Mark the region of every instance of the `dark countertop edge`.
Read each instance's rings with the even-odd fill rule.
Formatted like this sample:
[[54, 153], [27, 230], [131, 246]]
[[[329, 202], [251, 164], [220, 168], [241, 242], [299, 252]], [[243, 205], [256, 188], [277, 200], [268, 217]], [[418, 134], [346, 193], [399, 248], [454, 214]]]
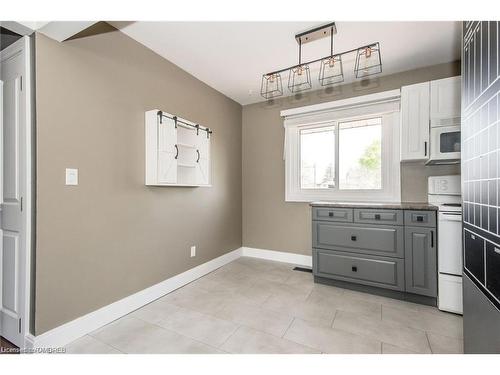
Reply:
[[375, 202], [339, 202], [319, 201], [309, 203], [311, 207], [322, 207], [345, 208], [357, 208], [380, 209], [393, 209], [424, 210], [428, 210], [437, 211], [438, 207], [432, 204], [424, 202], [397, 202], [393, 203]]

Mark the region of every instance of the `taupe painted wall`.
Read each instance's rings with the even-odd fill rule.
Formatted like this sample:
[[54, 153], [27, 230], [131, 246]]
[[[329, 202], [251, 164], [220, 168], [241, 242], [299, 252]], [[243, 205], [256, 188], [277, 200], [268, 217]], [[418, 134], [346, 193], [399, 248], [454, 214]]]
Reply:
[[[59, 43], [40, 34], [36, 35], [37, 101], [37, 202], [36, 295], [35, 334], [39, 334], [237, 248], [242, 245], [241, 208], [241, 106], [199, 81], [182, 70], [116, 30], [101, 34]], [[145, 187], [144, 179], [144, 111], [159, 108], [200, 123], [214, 129], [212, 145], [213, 173], [213, 188]], [[65, 186], [65, 167], [79, 168], [79, 186]], [[197, 257], [189, 258], [189, 245], [197, 245]]]
[[[280, 116], [280, 110], [309, 105], [399, 88], [405, 85], [458, 75], [460, 74], [460, 63], [456, 62], [391, 75], [374, 79], [367, 82], [359, 81], [353, 84], [340, 85], [331, 91], [317, 91], [308, 93], [300, 97], [287, 97], [277, 100], [270, 104], [266, 102], [243, 106], [243, 242], [244, 246], [311, 255], [311, 218], [309, 205], [305, 203], [285, 203], [285, 171], [283, 157], [283, 144], [284, 134], [283, 121]], [[427, 201], [427, 175], [459, 174], [459, 166], [425, 166], [421, 163], [402, 164], [401, 177], [402, 201]]]

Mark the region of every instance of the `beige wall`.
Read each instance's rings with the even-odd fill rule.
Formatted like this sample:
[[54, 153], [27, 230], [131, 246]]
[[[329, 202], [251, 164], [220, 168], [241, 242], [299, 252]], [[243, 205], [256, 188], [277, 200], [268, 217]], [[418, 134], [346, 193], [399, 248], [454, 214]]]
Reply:
[[[260, 103], [243, 106], [243, 242], [243, 246], [306, 254], [311, 255], [311, 219], [309, 206], [305, 203], [285, 203], [283, 147], [284, 130], [280, 110], [325, 102], [399, 88], [405, 85], [458, 75], [460, 74], [460, 64], [456, 62], [380, 77], [367, 82], [359, 81], [353, 84], [340, 85], [329, 91], [317, 91], [308, 93], [300, 97], [285, 97], [270, 103]], [[459, 166], [425, 166], [421, 163], [402, 164], [401, 177], [402, 201], [427, 201], [427, 175], [458, 174]]]
[[[39, 334], [230, 251], [240, 247], [242, 242], [241, 211], [241, 106], [199, 81], [182, 70], [116, 30], [101, 34], [59, 43], [40, 34], [36, 35], [37, 103], [37, 219], [35, 333]], [[144, 182], [144, 111], [159, 108], [200, 123], [214, 129], [212, 145], [213, 171], [213, 188], [145, 187]], [[66, 167], [79, 168], [79, 186], [64, 186]], [[189, 245], [197, 245], [197, 257], [189, 258]]]

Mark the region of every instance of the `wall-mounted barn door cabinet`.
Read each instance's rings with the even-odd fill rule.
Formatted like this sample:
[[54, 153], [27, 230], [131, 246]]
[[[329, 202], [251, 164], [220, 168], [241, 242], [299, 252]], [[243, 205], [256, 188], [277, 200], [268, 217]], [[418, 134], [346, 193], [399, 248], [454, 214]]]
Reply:
[[[461, 87], [461, 77], [451, 77], [448, 78], [401, 87], [401, 161], [416, 161], [421, 160], [425, 161], [429, 159], [431, 151], [431, 143], [438, 140], [430, 137], [432, 128], [459, 125], [461, 113], [460, 97]], [[432, 145], [436, 148], [438, 145]]]
[[158, 110], [152, 110], [145, 113], [146, 185], [161, 186], [210, 186], [211, 171], [210, 164], [210, 143], [212, 135], [211, 130], [192, 122]]

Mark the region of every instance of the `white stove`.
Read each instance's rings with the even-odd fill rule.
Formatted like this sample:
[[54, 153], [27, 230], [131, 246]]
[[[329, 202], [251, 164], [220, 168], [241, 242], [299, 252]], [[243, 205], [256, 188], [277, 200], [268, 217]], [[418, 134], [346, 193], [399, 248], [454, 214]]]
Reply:
[[428, 202], [438, 206], [438, 309], [461, 314], [463, 310], [462, 293], [462, 205], [460, 175], [449, 176], [429, 177], [428, 182]]

